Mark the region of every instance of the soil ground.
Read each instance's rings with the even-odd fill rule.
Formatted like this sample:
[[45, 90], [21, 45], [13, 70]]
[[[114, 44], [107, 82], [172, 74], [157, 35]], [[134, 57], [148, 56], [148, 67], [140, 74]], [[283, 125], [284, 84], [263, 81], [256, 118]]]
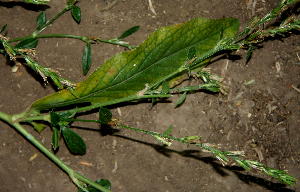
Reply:
[[[151, 108], [149, 101], [111, 106], [114, 118], [120, 118], [124, 125], [162, 133], [173, 124], [172, 135], [178, 137], [190, 135], [202, 135], [202, 142], [217, 143], [222, 145], [222, 150], [240, 151], [244, 150], [246, 154], [245, 158], [261, 162], [271, 167], [288, 171], [290, 175], [300, 178], [300, 166], [299, 99], [300, 94], [290, 86], [299, 87], [299, 80], [300, 61], [296, 54], [300, 52], [300, 35], [295, 32], [284, 37], [277, 36], [263, 43], [255, 50], [249, 62], [245, 66], [245, 51], [218, 56], [210, 62], [211, 73], [223, 76], [229, 91], [227, 95], [217, 94], [204, 91], [200, 91], [188, 94], [184, 104], [174, 110], [174, 104], [181, 95], [176, 95], [171, 99], [159, 102]], [[160, 191], [165, 192], [184, 191], [300, 191], [300, 183], [292, 187], [285, 186], [278, 181], [258, 171], [246, 171], [236, 166], [224, 166], [210, 154], [194, 146], [187, 147], [183, 144], [175, 142], [167, 148], [150, 136], [131, 131], [105, 127], [92, 123], [72, 123], [72, 129], [84, 138], [87, 146], [87, 154], [82, 156], [73, 156], [61, 139], [60, 148], [56, 155], [75, 170], [93, 180], [104, 178], [110, 180], [113, 191]], [[247, 1], [233, 0], [152, 0], [156, 15], [151, 12], [147, 0], [133, 0], [121, 1], [110, 10], [104, 12], [100, 10], [106, 5], [103, 0], [78, 1], [82, 14], [82, 21], [78, 25], [73, 19], [70, 12], [64, 14], [41, 34], [71, 34], [85, 36], [99, 36], [105, 40], [117, 37], [132, 26], [141, 25], [140, 31], [125, 39], [133, 45], [139, 45], [151, 33], [160, 27], [184, 22], [196, 17], [216, 18], [229, 17], [239, 18], [242, 28], [256, 15], [263, 15], [279, 4], [279, 0], [258, 0], [255, 9], [247, 8]], [[64, 172], [6, 123], [0, 122], [0, 191], [58, 191], [73, 192], [78, 190]], [[11, 73], [11, 66], [2, 55], [0, 59], [0, 110], [9, 114], [21, 113], [36, 100], [57, 91], [49, 84], [44, 86], [42, 78], [23, 65], [16, 73]], [[84, 80], [81, 67], [81, 60], [85, 44], [79, 40], [54, 38], [52, 39], [40, 39], [37, 48], [36, 61], [42, 65], [59, 70], [62, 76], [76, 82]], [[8, 24], [5, 34], [10, 39], [32, 34], [36, 27], [35, 20], [40, 11], [45, 11], [49, 20], [64, 8], [65, 1], [53, 0], [46, 5], [35, 6], [13, 1], [0, 1], [0, 26]], [[92, 44], [93, 60], [89, 74], [116, 53], [127, 50], [126, 48], [108, 44]], [[28, 125], [23, 126], [51, 150], [51, 130], [48, 126], [40, 135]], [[97, 119], [96, 113], [89, 113], [81, 118]], [[196, 85], [202, 82], [192, 79], [184, 84]], [[281, 70], [278, 74], [275, 62], [280, 62]], [[253, 84], [243, 85], [250, 80], [256, 80]], [[34, 154], [38, 156], [32, 161], [28, 161]], [[90, 167], [81, 163], [89, 163]]]

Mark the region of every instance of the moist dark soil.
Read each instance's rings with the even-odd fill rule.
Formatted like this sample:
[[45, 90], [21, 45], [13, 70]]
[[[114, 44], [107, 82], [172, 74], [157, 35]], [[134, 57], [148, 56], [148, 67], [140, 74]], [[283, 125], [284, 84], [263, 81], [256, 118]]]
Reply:
[[[245, 59], [246, 51], [242, 50], [234, 53], [225, 53], [213, 59], [210, 63], [211, 73], [224, 77], [224, 85], [228, 86], [228, 95], [204, 91], [190, 92], [181, 107], [173, 108], [180, 95], [175, 95], [170, 99], [160, 101], [151, 107], [151, 102], [127, 103], [110, 107], [114, 118], [121, 119], [122, 124], [142, 129], [162, 133], [173, 124], [172, 136], [181, 137], [189, 135], [200, 135], [203, 142], [221, 144], [221, 150], [238, 151], [245, 151], [245, 159], [251, 159], [265, 164], [270, 167], [286, 171], [296, 178], [300, 179], [300, 167], [299, 98], [300, 94], [291, 86], [300, 87], [299, 64], [300, 43], [299, 34], [295, 30], [293, 33], [268, 39], [254, 49], [252, 56], [247, 64]], [[259, 171], [246, 171], [238, 166], [225, 166], [213, 156], [197, 147], [175, 142], [168, 148], [149, 135], [113, 127], [102, 126], [95, 123], [76, 123], [71, 128], [83, 138], [87, 146], [86, 156], [72, 155], [61, 138], [59, 150], [56, 155], [76, 171], [92, 180], [107, 179], [112, 183], [112, 191], [160, 191], [164, 192], [185, 191], [300, 191], [299, 183], [292, 187], [286, 186]], [[248, 1], [232, 0], [152, 0], [156, 15], [150, 11], [148, 0], [121, 0], [113, 7], [105, 12], [100, 10], [107, 4], [102, 0], [90, 0], [77, 2], [82, 11], [82, 19], [80, 24], [76, 23], [69, 12], [63, 14], [40, 34], [69, 34], [85, 36], [100, 36], [104, 39], [116, 38], [129, 28], [138, 25], [142, 26], [139, 31], [125, 40], [134, 45], [138, 45], [158, 28], [187, 21], [196, 17], [216, 18], [229, 17], [239, 18], [242, 30], [255, 15], [262, 16], [280, 4], [279, 0], [258, 0], [255, 6], [247, 6]], [[75, 192], [77, 188], [63, 171], [5, 122], [0, 122], [0, 191], [58, 191]], [[15, 114], [23, 112], [36, 100], [58, 90], [50, 83], [45, 86], [42, 78], [24, 65], [15, 73], [11, 72], [12, 63], [7, 62], [3, 54], [0, 58], [0, 110], [9, 114]], [[81, 61], [85, 43], [75, 39], [57, 38], [39, 39], [35, 60], [43, 66], [58, 70], [62, 76], [76, 82], [82, 81], [87, 77], [82, 74]], [[46, 5], [31, 5], [18, 1], [0, 1], [0, 27], [9, 24], [4, 33], [9, 39], [30, 35], [36, 28], [36, 16], [44, 10], [49, 20], [65, 7], [67, 1], [53, 0]], [[129, 51], [127, 48], [109, 44], [99, 43], [92, 45], [93, 61], [88, 75], [117, 52]], [[39, 134], [30, 125], [24, 124], [26, 129], [52, 151], [51, 130], [49, 126]], [[97, 119], [97, 113], [87, 113], [80, 118]], [[202, 82], [193, 78], [182, 85], [196, 85]], [[37, 157], [33, 161], [28, 161], [36, 153]], [[249, 85], [243, 84], [251, 80], [256, 81]], [[299, 4], [291, 10], [297, 11]], [[280, 72], [276, 67], [277, 62], [280, 66]]]

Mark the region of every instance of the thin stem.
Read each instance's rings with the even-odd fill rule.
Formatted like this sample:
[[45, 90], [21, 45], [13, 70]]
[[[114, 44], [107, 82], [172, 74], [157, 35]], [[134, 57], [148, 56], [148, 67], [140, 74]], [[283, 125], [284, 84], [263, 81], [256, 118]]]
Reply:
[[131, 50], [137, 47], [137, 46], [127, 44], [121, 41], [117, 41], [116, 39], [108, 39], [110, 40], [99, 39], [93, 40], [88, 37], [79, 36], [75, 35], [63, 34], [49, 34], [47, 35], [31, 35], [23, 37], [12, 39], [9, 40], [8, 43], [25, 40], [25, 39], [36, 38], [72, 38], [81, 40], [85, 42], [89, 42], [92, 41], [92, 42], [96, 41], [100, 42], [113, 44], [115, 45], [119, 45], [125, 47], [126, 47]]
[[194, 91], [199, 89], [214, 88], [220, 87], [219, 85], [211, 83], [206, 83], [208, 84], [203, 84], [196, 86], [191, 86], [178, 88], [170, 89], [170, 91]]
[[60, 16], [67, 11], [71, 9], [71, 6], [69, 5], [67, 5], [66, 8], [65, 8], [59, 13], [54, 17], [43, 25], [40, 30], [36, 30], [32, 35], [33, 37], [37, 37], [35, 36], [37, 35], [42, 31], [55, 20]]
[[111, 105], [128, 101], [130, 101], [142, 99], [156, 98], [163, 97], [170, 97], [173, 95], [167, 94], [164, 94], [160, 95], [143, 95], [139, 97], [138, 95], [134, 95], [127, 97], [118, 99], [111, 101], [100, 103], [94, 104], [89, 106], [73, 109], [68, 111], [72, 113], [77, 112], [81, 112], [94, 109], [97, 108], [106, 106]]
[[[173, 95], [167, 94], [163, 94], [161, 95], [143, 95], [139, 97], [138, 95], [135, 95], [124, 98], [118, 99], [111, 101], [100, 103], [95, 104], [84, 107], [76, 108], [71, 110], [67, 110], [71, 113], [74, 113], [81, 112], [94, 109], [105, 106], [111, 105], [128, 101], [152, 98], [170, 97]], [[51, 123], [50, 116], [51, 115], [42, 115], [26, 117], [22, 119], [22, 117], [24, 117], [27, 112], [23, 112], [23, 113], [15, 115], [14, 114], [14, 118], [15, 116], [20, 118], [19, 121], [16, 117], [15, 120], [22, 122], [29, 122], [37, 120], [42, 120], [47, 121]]]
[[101, 42], [108, 43], [118, 45], [126, 47], [131, 50], [136, 48], [137, 46], [127, 44], [122, 41], [119, 41], [115, 39], [103, 40], [105, 39], [98, 39], [100, 40], [96, 40]]
[[[188, 142], [184, 139], [170, 136], [162, 134], [156, 133], [157, 132], [148, 131], [140, 129], [135, 128], [122, 125], [118, 125], [118, 127], [119, 127], [132, 130], [144, 133], [149, 134], [153, 136], [155, 135], [156, 136], [162, 137], [174, 140], [180, 141], [180, 142], [188, 144]], [[202, 147], [202, 145], [198, 145], [201, 147]]]
[[62, 118], [59, 120], [64, 121], [74, 121], [87, 122], [91, 122], [100, 123], [100, 121], [98, 120], [92, 120], [78, 119], [72, 119]]
[[21, 41], [26, 39], [35, 38], [50, 38], [54, 37], [63, 38], [72, 38], [79, 39], [86, 42], [88, 41], [86, 37], [74, 35], [62, 34], [50, 34], [46, 35], [38, 35], [34, 36], [32, 35], [19, 38], [12, 39], [8, 41], [8, 43], [17, 41]]

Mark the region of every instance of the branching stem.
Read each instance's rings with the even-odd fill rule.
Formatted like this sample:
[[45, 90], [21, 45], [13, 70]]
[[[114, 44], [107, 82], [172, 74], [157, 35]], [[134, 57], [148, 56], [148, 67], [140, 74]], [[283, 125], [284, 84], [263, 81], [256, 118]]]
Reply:
[[21, 125], [17, 122], [18, 123], [13, 123], [12, 116], [0, 111], [0, 119], [8, 123], [12, 126], [22, 135], [27, 139], [35, 146], [62, 169], [69, 175], [72, 180], [78, 187], [82, 187], [82, 185], [81, 181], [94, 187], [102, 191], [106, 192], [110, 192], [111, 191], [103, 187], [88, 179], [76, 172], [62, 161], [54, 154], [49, 150], [31, 134]]

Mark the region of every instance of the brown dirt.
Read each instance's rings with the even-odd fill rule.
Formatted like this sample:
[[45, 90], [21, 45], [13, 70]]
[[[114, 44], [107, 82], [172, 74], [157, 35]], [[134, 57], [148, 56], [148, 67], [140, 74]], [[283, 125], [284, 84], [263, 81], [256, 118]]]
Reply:
[[[259, 161], [271, 167], [289, 171], [290, 175], [300, 178], [299, 105], [299, 94], [290, 85], [298, 86], [300, 65], [292, 62], [300, 63], [296, 53], [300, 51], [298, 34], [292, 34], [285, 37], [277, 37], [261, 44], [260, 48], [255, 50], [249, 63], [245, 66], [245, 52], [241, 51], [213, 60], [210, 65], [213, 74], [221, 74], [227, 63], [229, 68], [225, 72], [225, 83], [229, 88], [229, 95], [214, 94], [201, 91], [189, 94], [184, 104], [174, 110], [174, 104], [180, 96], [175, 96], [165, 102], [160, 102], [150, 109], [149, 102], [128, 103], [111, 107], [114, 118], [121, 118], [123, 124], [143, 129], [162, 133], [173, 124], [172, 136], [183, 137], [189, 135], [202, 135], [202, 141], [222, 144], [222, 150], [245, 150], [247, 159]], [[61, 139], [60, 148], [56, 155], [78, 172], [93, 180], [104, 178], [111, 181], [113, 191], [264, 191], [300, 191], [300, 184], [293, 187], [286, 187], [279, 182], [257, 171], [249, 172], [235, 166], [224, 166], [211, 155], [194, 146], [187, 147], [183, 144], [174, 142], [171, 147], [165, 147], [150, 136], [126, 130], [119, 130], [113, 135], [109, 134], [111, 130], [94, 123], [72, 123], [73, 130], [82, 136], [87, 146], [87, 154], [83, 156], [75, 156], [70, 153]], [[247, 9], [245, 1], [233, 0], [202, 0], [164, 1], [152, 0], [157, 16], [149, 10], [147, 0], [120, 1], [116, 6], [105, 12], [100, 11], [106, 5], [102, 0], [96, 1], [80, 1], [77, 5], [82, 9], [82, 20], [79, 25], [73, 20], [70, 13], [65, 13], [41, 34], [61, 33], [88, 36], [100, 36], [104, 39], [115, 38], [132, 26], [140, 25], [141, 29], [135, 34], [125, 39], [136, 46], [157, 28], [186, 21], [196, 17], [218, 18], [225, 17], [234, 17], [239, 19], [243, 28], [253, 17], [252, 11]], [[77, 191], [67, 175], [11, 127], [0, 121], [0, 160], [0, 191]], [[36, 100], [56, 91], [51, 85], [44, 86], [41, 78], [26, 67], [21, 67], [17, 73], [12, 73], [10, 65], [2, 55], [0, 59], [1, 74], [0, 79], [0, 110], [10, 114], [20, 113]], [[79, 40], [54, 38], [39, 40], [36, 59], [41, 65], [58, 69], [62, 76], [76, 82], [84, 79], [81, 68], [81, 59], [85, 44]], [[49, 20], [66, 5], [57, 0], [52, 0], [48, 5], [42, 6], [28, 5], [22, 2], [0, 1], [1, 28], [7, 22], [6, 36], [10, 38], [15, 38], [32, 34], [36, 27], [35, 20], [40, 11], [44, 10]], [[126, 49], [112, 44], [92, 44], [93, 62], [89, 74], [106, 60], [115, 54]], [[48, 126], [40, 135], [28, 125], [24, 125], [33, 135], [51, 149], [51, 131]], [[262, 15], [276, 6], [281, 1], [277, 0], [262, 1], [258, 0], [255, 14]], [[278, 76], [275, 66], [275, 62], [280, 62], [282, 74]], [[96, 119], [97, 114], [87, 114], [81, 118]], [[242, 83], [254, 79], [256, 83], [246, 86]], [[38, 157], [29, 163], [29, 158], [37, 152]], [[91, 167], [80, 164], [81, 161], [93, 164]], [[198, 84], [199, 80], [190, 80], [189, 84]], [[121, 114], [116, 110], [119, 106]], [[263, 156], [258, 156], [259, 150]]]

